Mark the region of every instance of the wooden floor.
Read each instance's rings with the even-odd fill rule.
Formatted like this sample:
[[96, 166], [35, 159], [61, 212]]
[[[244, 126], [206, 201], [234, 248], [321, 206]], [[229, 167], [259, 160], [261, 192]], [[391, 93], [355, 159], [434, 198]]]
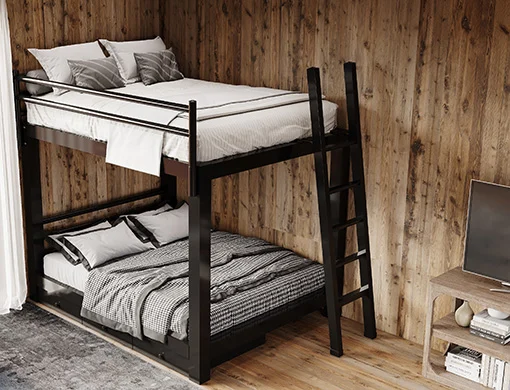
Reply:
[[376, 340], [364, 339], [362, 325], [349, 320], [343, 320], [344, 354], [340, 359], [329, 355], [327, 320], [319, 314], [312, 314], [295, 323], [281, 328], [268, 335], [266, 344], [215, 368], [210, 381], [204, 387], [208, 389], [376, 389], [446, 389], [422, 377], [421, 372], [422, 347], [397, 337], [380, 332]]
[[[265, 344], [213, 369], [211, 380], [203, 388], [208, 389], [367, 389], [449, 389], [421, 377], [422, 346], [379, 331], [377, 339], [371, 340], [363, 337], [363, 325], [343, 318], [344, 357], [338, 358], [329, 355], [329, 345], [327, 319], [317, 313], [278, 329], [267, 335], [267, 340]], [[49, 306], [34, 303], [46, 310], [100, 337], [164, 370], [170, 369], [111, 339], [94, 329], [80, 323]]]

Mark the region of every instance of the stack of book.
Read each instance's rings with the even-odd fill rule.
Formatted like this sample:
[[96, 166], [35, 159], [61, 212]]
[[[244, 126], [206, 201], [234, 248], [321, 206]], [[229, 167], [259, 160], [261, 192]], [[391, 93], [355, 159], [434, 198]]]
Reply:
[[510, 390], [510, 364], [501, 360], [487, 355], [483, 355], [482, 360], [482, 364], [480, 382], [483, 385], [495, 390]]
[[475, 335], [500, 344], [505, 345], [510, 342], [510, 319], [501, 320], [491, 317], [486, 310], [484, 310], [473, 317], [470, 326], [470, 332]]
[[481, 383], [482, 363], [482, 354], [476, 351], [466, 348], [460, 346], [456, 346], [447, 353], [445, 365], [447, 371], [478, 383]]
[[483, 385], [495, 390], [510, 390], [510, 363], [501, 360], [461, 346], [456, 346], [447, 353], [445, 364], [446, 370], [451, 373], [455, 374], [464, 378]]

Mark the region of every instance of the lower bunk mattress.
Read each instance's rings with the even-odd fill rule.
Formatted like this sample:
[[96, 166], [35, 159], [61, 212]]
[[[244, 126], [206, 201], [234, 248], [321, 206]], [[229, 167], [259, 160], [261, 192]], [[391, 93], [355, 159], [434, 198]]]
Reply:
[[[83, 295], [82, 316], [113, 329], [128, 333], [137, 338], [147, 337], [164, 343], [168, 335], [184, 341], [187, 337], [189, 327], [188, 240], [182, 240], [162, 247], [125, 258], [112, 261], [89, 272], [81, 265], [72, 265], [59, 253], [50, 253], [44, 257], [44, 275], [60, 284], [70, 287]], [[324, 271], [322, 265], [297, 255], [293, 252], [256, 238], [250, 238], [224, 232], [214, 231], [211, 237], [211, 336], [227, 331], [268, 312], [322, 290], [324, 286]]]

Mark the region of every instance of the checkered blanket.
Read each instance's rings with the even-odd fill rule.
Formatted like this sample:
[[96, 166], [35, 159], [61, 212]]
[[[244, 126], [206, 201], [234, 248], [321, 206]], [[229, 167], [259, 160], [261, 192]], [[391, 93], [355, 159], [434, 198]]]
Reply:
[[[144, 336], [163, 342], [168, 334], [180, 339], [186, 338], [188, 329], [188, 240], [183, 240], [104, 265], [91, 271], [85, 289], [81, 315], [105, 326], [128, 333], [140, 339]], [[256, 238], [249, 238], [224, 232], [213, 232], [211, 239], [211, 335], [215, 334], [320, 289], [324, 284], [323, 267], [290, 251]]]

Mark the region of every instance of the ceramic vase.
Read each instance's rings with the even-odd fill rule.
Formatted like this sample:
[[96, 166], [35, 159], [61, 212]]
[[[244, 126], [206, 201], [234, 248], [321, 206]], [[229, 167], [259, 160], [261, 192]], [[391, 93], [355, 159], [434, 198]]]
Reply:
[[474, 315], [474, 313], [469, 304], [467, 301], [463, 301], [465, 302], [456, 310], [455, 315], [455, 320], [458, 325], [462, 327], [469, 327], [469, 326]]

